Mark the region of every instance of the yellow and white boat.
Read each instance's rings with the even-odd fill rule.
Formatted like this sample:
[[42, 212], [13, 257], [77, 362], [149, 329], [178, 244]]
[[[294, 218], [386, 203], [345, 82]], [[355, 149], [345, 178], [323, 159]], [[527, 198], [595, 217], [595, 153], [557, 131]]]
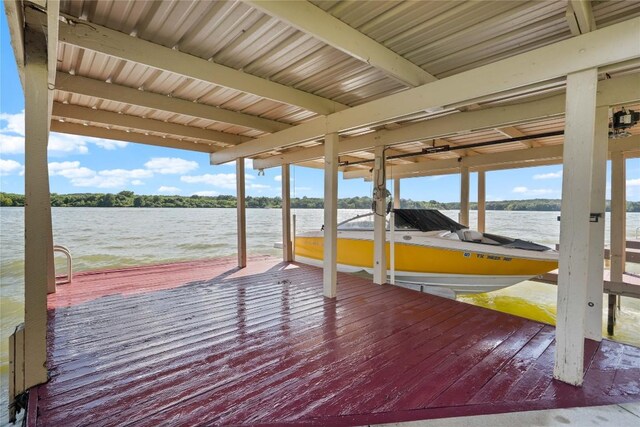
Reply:
[[[395, 255], [395, 280], [400, 283], [442, 288], [458, 293], [481, 293], [503, 288], [558, 268], [558, 253], [548, 247], [525, 241], [471, 230], [445, 216], [437, 210], [419, 209], [395, 209], [394, 249]], [[337, 260], [339, 271], [348, 272], [364, 271], [373, 273], [373, 213], [358, 216], [338, 224]], [[323, 257], [323, 231], [304, 233], [296, 236], [294, 248], [296, 260], [308, 264], [321, 266]], [[387, 267], [390, 267], [390, 239], [389, 224], [387, 221]]]

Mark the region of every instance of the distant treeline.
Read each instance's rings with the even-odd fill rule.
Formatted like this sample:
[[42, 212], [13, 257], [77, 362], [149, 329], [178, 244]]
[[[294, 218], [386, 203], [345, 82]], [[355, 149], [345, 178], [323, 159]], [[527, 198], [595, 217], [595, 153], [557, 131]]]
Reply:
[[[109, 193], [105, 194], [97, 193], [60, 194], [52, 193], [51, 198], [51, 204], [55, 207], [150, 207], [181, 208], [233, 208], [237, 205], [235, 196], [226, 195], [212, 196], [191, 196], [137, 195], [130, 191], [122, 191], [116, 194]], [[557, 199], [533, 199], [525, 200], [491, 201], [486, 202], [486, 210], [529, 211], [560, 211], [561, 201]], [[428, 208], [444, 210], [452, 210], [459, 209], [459, 202], [442, 203], [434, 200], [426, 201], [416, 201], [408, 199], [401, 199], [401, 207], [406, 208]], [[280, 197], [257, 197], [247, 196], [246, 201], [247, 208], [280, 208], [282, 201]], [[342, 209], [371, 209], [372, 201], [371, 197], [353, 197], [340, 199], [337, 206]], [[291, 198], [291, 208], [323, 208], [323, 198]], [[24, 206], [24, 195], [0, 192], [0, 206]], [[627, 204], [627, 212], [640, 212], [640, 202], [629, 202]], [[470, 203], [471, 209], [477, 209], [477, 203]], [[607, 211], [611, 210], [607, 201]]]

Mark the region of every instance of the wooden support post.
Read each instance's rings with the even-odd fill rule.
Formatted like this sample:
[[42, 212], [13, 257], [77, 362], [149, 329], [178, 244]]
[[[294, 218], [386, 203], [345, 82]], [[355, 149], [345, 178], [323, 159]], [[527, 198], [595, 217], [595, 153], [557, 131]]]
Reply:
[[564, 162], [561, 212], [559, 276], [558, 281], [556, 343], [554, 370], [554, 378], [573, 385], [582, 386], [583, 376], [585, 321], [587, 298], [588, 263], [589, 249], [592, 173], [595, 139], [595, 121], [597, 78], [597, 69], [593, 68], [567, 75], [565, 134], [563, 153]]
[[376, 147], [374, 152], [375, 154], [375, 161], [373, 173], [374, 192], [373, 197], [375, 205], [374, 226], [374, 248], [373, 271], [373, 282], [376, 284], [385, 284], [387, 280], [386, 251], [386, 187], [385, 164], [384, 147]]
[[394, 183], [393, 196], [393, 205], [394, 209], [400, 209], [401, 207], [400, 196], [401, 198], [400, 185], [400, 178], [394, 178], [393, 183]]
[[466, 166], [462, 166], [460, 169], [461, 180], [460, 195], [460, 205], [459, 222], [465, 226], [469, 226], [469, 168]]
[[337, 195], [338, 185], [338, 153], [339, 137], [337, 133], [332, 133], [325, 136], [324, 150], [325, 154], [324, 183], [324, 247], [323, 270], [323, 278], [324, 296], [330, 298], [335, 298], [337, 294], [337, 207], [338, 199]]
[[281, 181], [282, 187], [282, 213], [283, 253], [283, 261], [288, 262], [293, 261], [292, 250], [291, 216], [290, 189], [290, 164], [283, 164], [282, 167]]
[[603, 287], [604, 251], [605, 218], [606, 202], [606, 166], [608, 151], [608, 127], [609, 107], [597, 107], [595, 118], [595, 136], [592, 169], [592, 181], [591, 190], [590, 213], [600, 215], [597, 221], [590, 222], [588, 265], [587, 300], [585, 324], [585, 337], [600, 342], [602, 338]]
[[54, 279], [51, 266], [53, 259], [52, 230], [47, 155], [49, 117], [48, 113], [47, 56], [47, 47], [45, 36], [40, 30], [27, 27], [25, 31], [25, 212], [25, 341], [24, 345], [25, 389], [47, 381], [46, 355], [47, 303], [48, 288]]
[[245, 167], [244, 158], [238, 158], [236, 161], [236, 174], [237, 196], [237, 240], [238, 262], [238, 267], [242, 268], [246, 267], [247, 259], [246, 230], [246, 216], [245, 193]]
[[[611, 215], [610, 238], [610, 280], [613, 282], [621, 282], [625, 271], [626, 253], [626, 166], [623, 152], [611, 152]], [[609, 335], [613, 335], [614, 331], [618, 301], [619, 296], [610, 294], [608, 298], [608, 312], [607, 331]]]
[[477, 202], [477, 231], [485, 233], [486, 217], [486, 182], [485, 171], [478, 171], [477, 189], [478, 193]]

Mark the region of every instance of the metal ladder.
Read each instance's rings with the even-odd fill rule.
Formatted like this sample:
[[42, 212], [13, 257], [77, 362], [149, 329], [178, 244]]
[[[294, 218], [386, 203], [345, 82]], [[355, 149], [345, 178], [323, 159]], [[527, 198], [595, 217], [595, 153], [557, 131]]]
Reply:
[[72, 256], [68, 248], [64, 246], [58, 245], [54, 245], [53, 248], [54, 253], [57, 252], [62, 253], [66, 256], [67, 264], [67, 273], [65, 278], [63, 275], [60, 281], [56, 280], [56, 285], [63, 284], [71, 283], [73, 278], [72, 260]]

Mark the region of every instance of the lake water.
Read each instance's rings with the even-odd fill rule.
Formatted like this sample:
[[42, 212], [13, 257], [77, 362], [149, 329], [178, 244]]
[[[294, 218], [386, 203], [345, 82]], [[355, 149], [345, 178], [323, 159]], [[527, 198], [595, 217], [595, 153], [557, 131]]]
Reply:
[[[236, 209], [94, 208], [53, 208], [54, 243], [70, 248], [74, 261], [74, 271], [79, 271], [233, 255], [236, 249]], [[22, 208], [0, 208], [0, 310], [2, 318], [0, 333], [0, 425], [6, 423], [6, 411], [8, 364], [8, 337], [17, 325], [23, 321], [24, 304], [23, 300], [24, 212]], [[509, 288], [486, 294], [458, 297], [464, 301], [554, 324], [556, 287], [529, 281]], [[487, 211], [487, 231], [534, 241], [551, 246], [558, 242], [559, 231], [558, 212], [521, 212]], [[268, 254], [281, 257], [281, 251], [273, 248], [273, 243], [281, 240], [281, 211], [277, 209], [247, 209], [247, 244], [249, 254]], [[622, 310], [614, 339], [640, 346], [640, 300], [623, 298]], [[323, 221], [323, 210], [298, 209], [293, 211], [297, 216], [297, 228], [299, 232], [319, 229]], [[632, 238], [640, 224], [640, 213], [629, 213], [627, 219], [627, 237]], [[367, 210], [340, 210], [338, 216], [340, 221]], [[63, 271], [65, 263], [64, 256], [57, 254], [56, 265]], [[442, 211], [456, 220], [458, 211]], [[471, 225], [476, 223], [476, 212], [471, 211]], [[607, 241], [609, 225], [607, 216]]]

